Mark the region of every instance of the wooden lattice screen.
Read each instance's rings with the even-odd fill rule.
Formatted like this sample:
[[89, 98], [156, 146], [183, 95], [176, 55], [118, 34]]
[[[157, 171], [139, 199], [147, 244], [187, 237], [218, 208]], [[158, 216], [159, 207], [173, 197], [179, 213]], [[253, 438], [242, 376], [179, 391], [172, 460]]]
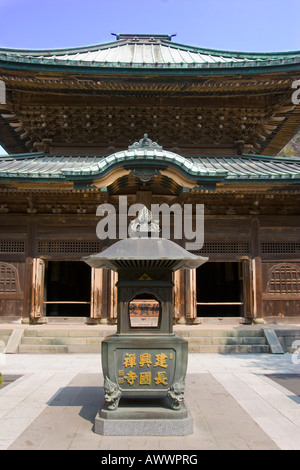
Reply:
[[94, 241], [38, 241], [38, 254], [71, 253], [89, 254], [92, 253], [99, 252], [101, 248], [100, 242]]
[[203, 247], [198, 249], [192, 249], [193, 244], [188, 244], [186, 248], [189, 250], [191, 245], [191, 251], [196, 254], [215, 254], [213, 253], [220, 254], [249, 254], [250, 250], [250, 245], [246, 242], [208, 242], [204, 243]]
[[287, 263], [281, 263], [283, 264], [278, 264], [272, 267], [269, 274], [268, 292], [274, 294], [300, 294], [300, 270], [295, 265]]
[[7, 263], [1, 262], [0, 265], [0, 294], [5, 294], [16, 293], [20, 292], [19, 278], [17, 269], [13, 266], [12, 265]]

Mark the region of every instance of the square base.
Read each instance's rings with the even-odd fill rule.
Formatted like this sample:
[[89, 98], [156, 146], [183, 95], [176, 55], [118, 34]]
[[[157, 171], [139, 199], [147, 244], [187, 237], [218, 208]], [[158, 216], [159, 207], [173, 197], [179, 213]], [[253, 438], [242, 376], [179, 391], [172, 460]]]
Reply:
[[104, 407], [99, 412], [95, 419], [94, 431], [98, 434], [116, 436], [130, 436], [141, 435], [156, 436], [187, 435], [193, 433], [193, 420], [191, 414], [183, 403], [180, 410], [173, 410], [168, 407], [164, 406], [164, 400], [148, 400], [150, 399], [138, 400], [122, 399], [117, 410], [109, 410]]

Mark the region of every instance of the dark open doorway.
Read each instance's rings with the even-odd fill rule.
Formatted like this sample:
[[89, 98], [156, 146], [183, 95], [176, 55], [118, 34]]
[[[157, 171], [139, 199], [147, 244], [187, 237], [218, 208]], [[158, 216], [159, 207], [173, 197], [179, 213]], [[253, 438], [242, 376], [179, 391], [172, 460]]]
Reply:
[[45, 287], [45, 296], [46, 316], [60, 316], [85, 317], [90, 316], [91, 277], [91, 269], [85, 262], [49, 261], [46, 264]]
[[197, 316], [218, 317], [231, 317], [243, 315], [243, 300], [242, 296], [243, 288], [243, 284], [241, 272], [241, 263], [237, 262], [207, 262], [197, 270], [196, 284], [197, 292]]

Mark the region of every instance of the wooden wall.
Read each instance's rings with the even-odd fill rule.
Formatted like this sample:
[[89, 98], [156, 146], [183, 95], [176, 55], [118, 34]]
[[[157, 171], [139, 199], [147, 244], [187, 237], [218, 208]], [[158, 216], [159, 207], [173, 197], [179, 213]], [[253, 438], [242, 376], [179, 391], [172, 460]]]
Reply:
[[[194, 251], [207, 257], [211, 260], [228, 261], [248, 260], [244, 278], [246, 283], [245, 295], [248, 299], [248, 311], [255, 316], [300, 316], [300, 281], [294, 282], [292, 290], [271, 291], [270, 284], [275, 271], [282, 277], [281, 282], [283, 287], [286, 278], [299, 276], [300, 268], [300, 221], [296, 217], [282, 216], [239, 216], [230, 214], [222, 216], [208, 215], [205, 220], [205, 229], [204, 248]], [[22, 316], [28, 319], [32, 309], [33, 260], [39, 258], [44, 260], [79, 261], [83, 256], [101, 251], [112, 241], [100, 241], [96, 236], [97, 218], [88, 214], [68, 215], [19, 215], [1, 214], [0, 235], [0, 280], [1, 284], [0, 297], [0, 317]], [[95, 295], [91, 302], [91, 318], [115, 319], [116, 298], [110, 295], [114, 280], [106, 273], [101, 276], [91, 276]], [[195, 317], [195, 310], [191, 304], [191, 298], [195, 298], [195, 277], [178, 274], [175, 289], [175, 316], [178, 320], [183, 317], [191, 319]], [[13, 292], [9, 290], [9, 276], [16, 271], [18, 279], [18, 288]]]

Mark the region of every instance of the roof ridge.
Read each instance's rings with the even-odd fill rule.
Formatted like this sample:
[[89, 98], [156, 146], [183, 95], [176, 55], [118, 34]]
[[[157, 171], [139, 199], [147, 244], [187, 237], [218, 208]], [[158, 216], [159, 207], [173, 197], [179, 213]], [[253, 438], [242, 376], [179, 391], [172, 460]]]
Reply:
[[172, 46], [186, 48], [189, 50], [195, 49], [194, 50], [199, 53], [217, 55], [224, 56], [228, 55], [230, 57], [235, 56], [239, 56], [239, 58], [251, 58], [249, 57], [256, 58], [262, 58], [264, 57], [269, 58], [273, 56], [276, 57], [289, 56], [300, 55], [300, 50], [285, 51], [257, 52], [246, 51], [226, 50], [216, 49], [210, 48], [206, 48], [199, 46], [187, 45], [170, 41], [168, 41], [168, 45], [172, 47]]
[[74, 54], [77, 53], [81, 53], [98, 50], [99, 48], [103, 48], [106, 46], [111, 47], [111, 46], [115, 47], [121, 44], [125, 44], [128, 42], [124, 40], [117, 41], [113, 41], [91, 45], [79, 46], [70, 47], [62, 48], [44, 48], [40, 49], [14, 48], [0, 47], [0, 53], [12, 53], [28, 55], [43, 55], [43, 52], [47, 56], [53, 56], [56, 52], [62, 55], [70, 53]]

